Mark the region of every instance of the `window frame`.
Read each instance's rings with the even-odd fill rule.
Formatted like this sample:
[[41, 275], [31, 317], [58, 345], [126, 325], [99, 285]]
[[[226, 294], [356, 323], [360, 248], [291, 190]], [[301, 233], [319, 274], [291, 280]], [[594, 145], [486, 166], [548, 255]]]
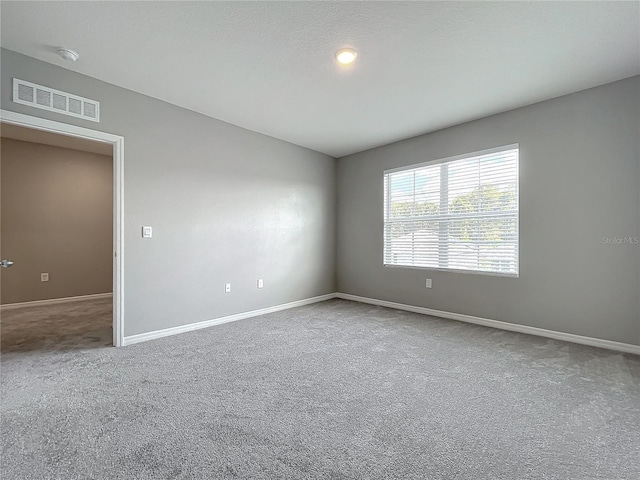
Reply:
[[[382, 238], [383, 242], [382, 249], [382, 263], [384, 268], [426, 270], [499, 277], [516, 278], [520, 277], [520, 162], [520, 143], [514, 143], [482, 150], [423, 162], [384, 170], [382, 177], [383, 204], [382, 215]], [[476, 270], [442, 267], [389, 264], [385, 263], [385, 246], [386, 242], [385, 233], [385, 228], [387, 221], [385, 213], [390, 210], [390, 194], [385, 195], [385, 178], [390, 174], [418, 169], [422, 167], [430, 166], [463, 160], [510, 150], [518, 149], [516, 168], [516, 183], [515, 187], [516, 199], [516, 208], [517, 216], [515, 225], [516, 229], [516, 236], [515, 273], [486, 271], [487, 270]]]

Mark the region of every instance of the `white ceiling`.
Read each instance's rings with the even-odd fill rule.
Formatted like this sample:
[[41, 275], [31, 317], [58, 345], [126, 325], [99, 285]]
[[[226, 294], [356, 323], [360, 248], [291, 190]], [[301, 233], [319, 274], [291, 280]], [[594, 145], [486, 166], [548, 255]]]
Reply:
[[[338, 157], [463, 122], [623, 78], [640, 73], [640, 2], [199, 2], [1, 2], [3, 47], [262, 133]], [[333, 59], [334, 51], [347, 45], [358, 50], [357, 62], [349, 68], [340, 68]], [[81, 60], [72, 64], [58, 58], [54, 49], [59, 45], [78, 50]]]

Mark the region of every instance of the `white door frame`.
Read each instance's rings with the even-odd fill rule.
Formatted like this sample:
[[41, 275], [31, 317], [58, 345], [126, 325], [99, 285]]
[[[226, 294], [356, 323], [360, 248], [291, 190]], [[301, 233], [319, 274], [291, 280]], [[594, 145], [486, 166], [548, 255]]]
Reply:
[[113, 272], [113, 345], [119, 347], [124, 345], [124, 289], [124, 274], [123, 270], [124, 258], [123, 252], [124, 240], [124, 197], [123, 193], [124, 167], [124, 137], [81, 127], [5, 110], [0, 108], [0, 121], [3, 123], [75, 137], [111, 144], [113, 148], [113, 176], [114, 180], [113, 193], [113, 212], [114, 230], [113, 249], [114, 253]]

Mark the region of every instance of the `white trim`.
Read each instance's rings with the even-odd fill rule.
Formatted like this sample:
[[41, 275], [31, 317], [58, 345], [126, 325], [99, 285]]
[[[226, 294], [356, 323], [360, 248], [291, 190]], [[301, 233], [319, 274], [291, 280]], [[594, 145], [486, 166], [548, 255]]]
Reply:
[[338, 298], [390, 308], [434, 316], [505, 330], [544, 337], [564, 341], [640, 355], [640, 346], [636, 345], [589, 337], [539, 328], [483, 318], [462, 314], [443, 311], [364, 297], [348, 294], [340, 293], [336, 293], [335, 297]]
[[387, 264], [382, 263], [384, 268], [395, 268], [410, 269], [439, 271], [443, 272], [468, 274], [477, 275], [500, 277], [513, 278], [518, 278], [520, 274], [516, 273], [514, 274], [488, 271], [474, 270], [454, 269], [435, 267], [428, 267], [407, 265]]
[[122, 346], [124, 339], [124, 207], [124, 137], [108, 133], [85, 128], [10, 111], [0, 109], [0, 122], [75, 137], [111, 144], [113, 145], [114, 190], [114, 238], [113, 243], [114, 247], [113, 290], [113, 342], [115, 346]]
[[617, 351], [640, 355], [640, 346], [636, 345], [561, 332], [478, 317], [432, 309], [348, 294], [340, 293], [333, 293], [251, 311], [185, 325], [124, 337], [123, 345], [131, 345], [151, 340], [249, 318], [288, 309], [324, 301], [336, 298], [433, 316], [475, 324], [493, 328], [538, 336]]
[[213, 326], [245, 319], [270, 313], [324, 301], [332, 299], [336, 297], [336, 293], [331, 293], [288, 303], [260, 309], [203, 321], [140, 334], [124, 337], [124, 345], [130, 345], [177, 334], [201, 329]]
[[110, 298], [114, 295], [111, 293], [103, 293], [99, 294], [93, 294], [80, 296], [66, 297], [51, 299], [32, 301], [0, 305], [0, 310], [11, 310], [20, 308], [42, 306], [57, 304], [69, 303], [93, 300], [108, 298]]
[[384, 170], [383, 174], [385, 175], [426, 166], [433, 165], [482, 156], [515, 149], [519, 149], [519, 143], [515, 143], [513, 144], [505, 145], [468, 153], [457, 155], [439, 159], [435, 159], [415, 164]]

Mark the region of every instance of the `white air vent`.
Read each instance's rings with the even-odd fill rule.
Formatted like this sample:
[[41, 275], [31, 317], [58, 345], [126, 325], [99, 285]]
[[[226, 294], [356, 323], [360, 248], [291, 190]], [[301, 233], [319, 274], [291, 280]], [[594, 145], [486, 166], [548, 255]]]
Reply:
[[17, 103], [26, 105], [96, 122], [99, 122], [100, 110], [100, 103], [96, 101], [56, 90], [13, 78], [13, 101]]

